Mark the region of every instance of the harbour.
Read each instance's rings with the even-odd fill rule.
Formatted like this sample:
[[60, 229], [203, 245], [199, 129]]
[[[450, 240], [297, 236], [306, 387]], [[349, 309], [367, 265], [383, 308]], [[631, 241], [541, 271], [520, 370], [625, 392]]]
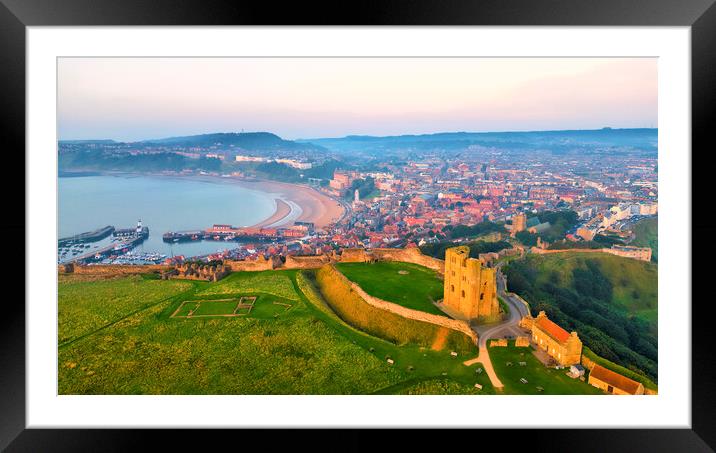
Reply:
[[[314, 227], [322, 229], [328, 220], [337, 218], [343, 211], [335, 202], [305, 187], [281, 183], [231, 180], [208, 177], [182, 177], [135, 175], [96, 175], [78, 178], [59, 177], [59, 201], [58, 236], [64, 239], [77, 238], [79, 232], [95, 232], [100, 224], [117, 226], [120, 236], [131, 232], [123, 232], [121, 227], [133, 219], [141, 218], [149, 228], [148, 237], [134, 245], [134, 254], [159, 254], [168, 257], [196, 257], [228, 253], [240, 257], [254, 249], [252, 243], [260, 248], [275, 243], [296, 242]], [[108, 246], [118, 244], [117, 238], [111, 234], [98, 241], [88, 242], [89, 248], [78, 248], [76, 240], [63, 243], [57, 260], [62, 263], [78, 259], [96, 262], [94, 255], [99, 254], [99, 261], [118, 257], [122, 254]], [[223, 225], [229, 229], [214, 228]]]

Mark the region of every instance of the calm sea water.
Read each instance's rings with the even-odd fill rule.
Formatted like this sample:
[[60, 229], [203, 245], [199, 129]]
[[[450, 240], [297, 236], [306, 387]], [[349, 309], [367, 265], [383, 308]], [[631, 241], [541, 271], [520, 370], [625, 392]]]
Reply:
[[168, 254], [192, 256], [206, 254], [229, 248], [235, 248], [237, 243], [207, 241], [175, 244], [167, 244], [162, 241], [162, 234], [169, 231], [195, 230], [207, 228], [214, 224], [230, 224], [236, 226], [247, 226], [255, 224], [272, 215], [276, 209], [273, 195], [242, 187], [230, 182], [209, 182], [180, 178], [133, 176], [87, 176], [83, 177], [62, 177], [58, 179], [58, 218], [59, 237], [64, 237], [110, 225], [120, 228], [135, 227], [139, 218], [149, 228], [150, 236], [136, 251], [157, 252]]

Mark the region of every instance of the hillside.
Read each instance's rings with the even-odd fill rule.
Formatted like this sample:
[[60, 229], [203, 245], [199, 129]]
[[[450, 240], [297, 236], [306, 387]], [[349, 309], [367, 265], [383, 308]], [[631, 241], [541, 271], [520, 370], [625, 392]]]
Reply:
[[232, 146], [251, 151], [282, 150], [316, 150], [322, 148], [311, 143], [301, 143], [283, 139], [273, 133], [265, 132], [242, 132], [240, 133], [216, 133], [145, 140], [140, 143], [146, 144], [152, 144], [207, 147], [216, 145], [219, 146]]
[[633, 231], [635, 235], [634, 240], [629, 244], [632, 245], [646, 247], [650, 247], [652, 250], [652, 261], [658, 262], [658, 217], [644, 219], [634, 226]]
[[505, 269], [509, 289], [519, 294], [529, 302], [533, 315], [544, 309], [550, 318], [568, 330], [577, 330], [584, 344], [597, 354], [604, 358], [656, 380], [657, 376], [657, 314], [658, 308], [657, 265], [606, 254], [581, 254], [576, 252], [553, 255], [529, 255], [525, 259], [512, 262]]

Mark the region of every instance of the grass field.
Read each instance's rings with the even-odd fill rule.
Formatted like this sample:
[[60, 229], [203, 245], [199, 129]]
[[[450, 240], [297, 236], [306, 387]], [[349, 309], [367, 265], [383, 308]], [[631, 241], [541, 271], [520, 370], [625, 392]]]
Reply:
[[233, 273], [216, 283], [199, 292], [199, 294], [208, 296], [215, 295], [219, 295], [261, 292], [267, 294], [271, 294], [286, 299], [297, 301], [299, 297], [295, 291], [293, 285], [291, 278], [293, 274], [287, 271], [266, 271], [262, 272], [239, 272]]
[[[496, 372], [504, 386], [504, 393], [529, 395], [534, 394], [568, 395], [577, 394], [602, 394], [600, 390], [578, 379], [572, 379], [565, 374], [568, 370], [564, 369], [560, 370], [545, 367], [532, 353], [531, 347], [514, 347], [514, 341], [508, 341], [508, 347], [493, 347], [489, 349], [490, 357]], [[521, 366], [519, 362], [525, 362], [526, 366]], [[526, 380], [526, 384], [521, 382], [522, 377]], [[540, 392], [537, 387], [544, 389]], [[508, 362], [513, 364], [508, 366]]]
[[134, 276], [118, 279], [89, 280], [63, 276], [58, 288], [58, 344], [63, 344], [95, 331], [130, 314], [153, 305], [192, 288], [190, 283], [178, 281], [165, 281], [141, 278], [141, 276]]
[[368, 294], [405, 307], [438, 315], [447, 316], [435, 306], [432, 302], [443, 298], [443, 281], [439, 279], [436, 272], [424, 267], [409, 263], [395, 262], [378, 262], [376, 263], [341, 263], [336, 266], [347, 278], [356, 283]]
[[[260, 278], [267, 286], [257, 286], [258, 278], [233, 278], [232, 288], [239, 293], [261, 290], [256, 307], [260, 307], [260, 298], [267, 297], [271, 311], [276, 307], [284, 312], [279, 318], [257, 319], [252, 317], [170, 318], [182, 302], [196, 300], [198, 295], [212, 294], [210, 282], [184, 282], [192, 287], [184, 296], [153, 305], [101, 330], [98, 334], [88, 336], [59, 348], [59, 394], [335, 394], [370, 393], [395, 384], [410, 376], [398, 368], [387, 365], [383, 359], [350, 341], [313, 315], [314, 311], [306, 305], [305, 300], [294, 288], [295, 272], [281, 272], [280, 280], [288, 281], [292, 289], [287, 299], [280, 299], [272, 294], [274, 278]], [[127, 284], [121, 279], [104, 282], [90, 282], [102, 287]], [[279, 300], [294, 301], [290, 310], [271, 302]], [[85, 287], [85, 293], [93, 293], [93, 287]], [[60, 336], [68, 335], [60, 328]], [[249, 282], [244, 287], [237, 282]]]
[[230, 299], [208, 299], [188, 300], [183, 302], [175, 311], [172, 315], [173, 318], [218, 317], [237, 316], [246, 316], [266, 319], [278, 316], [290, 310], [296, 303], [296, 301], [282, 298], [269, 294], [251, 295], [250, 296], [238, 295]]
[[635, 225], [633, 229], [635, 236], [634, 240], [632, 241], [630, 245], [649, 247], [652, 249], [652, 262], [658, 262], [658, 217], [643, 219]]
[[[60, 344], [58, 351], [58, 393], [63, 394], [466, 394], [495, 394], [485, 373], [475, 373], [481, 364], [466, 367], [461, 363], [471, 357], [467, 353], [452, 357], [449, 350], [436, 351], [412, 344], [399, 346], [356, 329], [342, 321], [330, 308], [303, 270], [232, 274], [224, 285], [199, 281], [164, 281], [135, 277], [80, 282], [69, 279], [60, 280], [60, 311], [59, 338], [74, 339]], [[257, 296], [249, 316], [178, 318], [171, 317], [182, 305], [195, 308], [198, 303], [205, 314], [225, 314], [243, 296]], [[504, 393], [522, 393], [524, 389], [510, 386]], [[72, 323], [66, 321], [71, 313], [72, 319], [85, 321]], [[474, 387], [475, 383], [482, 385], [482, 391]]]
[[[461, 362], [469, 357], [452, 357], [447, 350], [438, 352], [412, 345], [398, 346], [366, 334], [347, 325], [331, 312], [317, 294], [309, 292], [305, 279], [297, 279], [296, 271], [284, 271], [278, 279], [291, 283], [291, 295], [284, 286], [282, 293], [291, 297], [285, 299], [274, 296], [276, 276], [240, 275], [231, 279], [232, 283], [216, 292], [208, 282], [146, 280], [138, 277], [86, 282], [79, 293], [92, 296], [100, 305], [104, 297], [126, 287], [133, 288], [134, 303], [127, 303], [131, 314], [118, 314], [120, 320], [106, 324], [98, 322], [86, 336], [59, 347], [59, 394], [355, 394], [416, 392], [427, 393], [444, 391], [430, 383], [436, 379], [446, 382], [446, 392], [461, 388], [473, 391], [475, 382], [483, 385], [482, 394], [494, 393], [487, 376], [475, 374], [475, 367], [464, 367]], [[258, 295], [251, 317], [170, 318], [182, 304], [189, 305], [202, 301], [208, 313], [225, 313], [235, 302], [217, 299], [234, 299], [247, 294]], [[153, 289], [157, 283], [165, 287], [164, 298], [149, 304], [136, 285]], [[76, 283], [63, 281], [60, 286], [65, 299], [77, 293]], [[253, 316], [262, 305], [273, 310], [264, 317]], [[60, 325], [59, 337], [69, 337], [67, 323]], [[272, 303], [276, 301], [291, 302], [291, 309]], [[297, 290], [297, 280], [303, 283], [304, 290]], [[59, 309], [64, 309], [70, 301], [66, 299]], [[277, 318], [272, 315], [274, 309], [281, 313]], [[395, 363], [387, 364], [388, 357]]]

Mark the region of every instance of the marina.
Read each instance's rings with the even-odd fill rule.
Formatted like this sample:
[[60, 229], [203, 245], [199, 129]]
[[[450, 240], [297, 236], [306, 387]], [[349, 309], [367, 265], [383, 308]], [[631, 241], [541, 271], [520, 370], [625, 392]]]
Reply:
[[[89, 263], [108, 260], [112, 261], [128, 255], [127, 261], [154, 261], [167, 257], [158, 253], [144, 254], [139, 258], [131, 251], [136, 247], [144, 242], [149, 236], [149, 228], [143, 225], [140, 219], [135, 228], [117, 229], [113, 226], [108, 226], [102, 229], [77, 235], [81, 239], [73, 241], [65, 239], [58, 241], [58, 262], [62, 264], [76, 262]], [[113, 235], [110, 240], [106, 241], [109, 234]], [[92, 242], [87, 238], [98, 238]], [[102, 234], [96, 233], [102, 230]], [[140, 264], [148, 264], [143, 262]]]

